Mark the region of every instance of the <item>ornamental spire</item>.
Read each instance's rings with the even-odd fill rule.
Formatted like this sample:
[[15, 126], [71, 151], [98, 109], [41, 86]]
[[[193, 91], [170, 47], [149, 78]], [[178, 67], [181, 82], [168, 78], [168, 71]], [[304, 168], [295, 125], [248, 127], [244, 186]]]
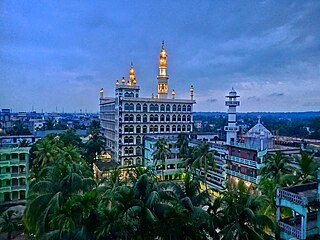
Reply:
[[136, 82], [135, 77], [135, 73], [132, 61], [131, 64], [131, 65], [129, 73], [130, 85], [134, 85]]
[[162, 45], [160, 53], [159, 68], [159, 75], [157, 76], [158, 82], [158, 98], [167, 98], [168, 88], [168, 78], [169, 78], [166, 71], [167, 69], [167, 54], [164, 45], [164, 41], [162, 41]]

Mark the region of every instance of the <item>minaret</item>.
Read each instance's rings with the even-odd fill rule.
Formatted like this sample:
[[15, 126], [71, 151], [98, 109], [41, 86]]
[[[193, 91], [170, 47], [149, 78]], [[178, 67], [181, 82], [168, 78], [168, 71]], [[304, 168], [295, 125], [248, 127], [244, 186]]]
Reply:
[[129, 79], [129, 84], [132, 85], [136, 84], [135, 75], [133, 64], [131, 61], [131, 65], [129, 73], [129, 77], [130, 81]]
[[162, 41], [162, 48], [160, 53], [159, 70], [159, 75], [157, 76], [158, 82], [158, 98], [167, 98], [168, 88], [168, 78], [169, 78], [166, 72], [167, 68], [167, 62], [166, 60], [167, 54], [164, 48], [164, 41]]
[[225, 126], [224, 129], [227, 133], [226, 138], [226, 143], [229, 144], [233, 144], [237, 142], [237, 132], [239, 131], [239, 127], [237, 126], [236, 125], [236, 107], [240, 105], [240, 101], [236, 101], [239, 96], [238, 97], [236, 92], [232, 87], [232, 90], [230, 91], [228, 96], [225, 96], [229, 99], [225, 102], [225, 105], [229, 107], [228, 110], [228, 126]]

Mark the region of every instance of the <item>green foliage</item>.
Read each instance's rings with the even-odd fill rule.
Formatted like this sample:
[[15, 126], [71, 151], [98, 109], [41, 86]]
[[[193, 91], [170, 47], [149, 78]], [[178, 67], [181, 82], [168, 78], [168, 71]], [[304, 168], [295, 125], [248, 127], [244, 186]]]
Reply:
[[8, 131], [7, 132], [8, 135], [31, 135], [31, 133], [28, 128], [24, 126], [22, 122], [19, 120], [20, 121], [15, 121], [13, 124], [12, 128]]

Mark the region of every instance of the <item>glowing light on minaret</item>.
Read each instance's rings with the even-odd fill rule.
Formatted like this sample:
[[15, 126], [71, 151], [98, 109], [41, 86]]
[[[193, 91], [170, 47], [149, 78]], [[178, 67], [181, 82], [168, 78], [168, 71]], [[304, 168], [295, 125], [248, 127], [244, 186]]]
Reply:
[[169, 78], [166, 71], [167, 71], [167, 55], [166, 51], [164, 47], [164, 40], [162, 43], [162, 48], [160, 53], [159, 68], [159, 75], [157, 76], [158, 82], [158, 98], [167, 98], [168, 88], [168, 78]]
[[229, 107], [228, 110], [228, 126], [225, 126], [224, 129], [227, 132], [226, 141], [227, 144], [233, 144], [237, 142], [237, 132], [239, 131], [239, 127], [237, 126], [236, 125], [236, 107], [240, 105], [240, 101], [237, 100], [238, 96], [236, 91], [232, 88], [232, 90], [230, 91], [228, 96], [225, 96], [229, 99], [225, 102], [225, 105]]
[[132, 85], [136, 84], [135, 75], [134, 66], [133, 68], [133, 63], [131, 63], [131, 65], [129, 73], [130, 85]]

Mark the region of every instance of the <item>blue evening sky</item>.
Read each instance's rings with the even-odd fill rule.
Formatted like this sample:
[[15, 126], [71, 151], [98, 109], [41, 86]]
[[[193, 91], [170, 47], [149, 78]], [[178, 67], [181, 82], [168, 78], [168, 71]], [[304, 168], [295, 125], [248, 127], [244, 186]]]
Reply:
[[192, 83], [195, 89], [196, 111], [225, 111], [224, 97], [233, 86], [241, 97], [240, 111], [297, 111], [320, 110], [320, 1], [278, 1], [204, 1], [187, 0], [177, 1], [168, 0], [156, 1], [87, 1], [1, 0], [0, 8], [0, 108], [11, 108], [15, 111], [29, 111], [33, 105], [35, 110], [54, 111], [58, 106], [58, 111], [72, 112], [81, 110], [91, 112], [98, 111], [99, 88], [104, 87], [106, 95], [113, 96], [115, 81], [123, 76], [128, 79], [130, 61], [134, 63], [137, 81], [141, 87], [141, 95], [149, 96], [157, 90], [158, 59], [162, 40], [165, 40], [168, 59], [169, 89], [175, 89], [177, 98], [189, 98], [189, 87]]

